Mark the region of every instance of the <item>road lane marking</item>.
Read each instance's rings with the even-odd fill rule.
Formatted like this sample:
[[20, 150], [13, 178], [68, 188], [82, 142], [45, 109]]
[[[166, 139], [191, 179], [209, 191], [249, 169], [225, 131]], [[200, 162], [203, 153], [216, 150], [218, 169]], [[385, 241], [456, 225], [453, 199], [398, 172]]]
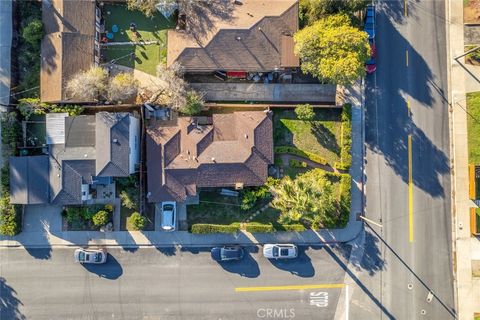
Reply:
[[299, 285], [277, 286], [254, 287], [239, 287], [235, 288], [235, 292], [248, 292], [271, 291], [280, 291], [297, 290], [320, 289], [342, 288], [346, 285], [341, 283], [339, 284], [328, 284], [306, 285]]
[[406, 65], [408, 68], [409, 63], [409, 59], [408, 48], [406, 51]]
[[407, 16], [408, 16], [408, 0], [404, 0], [404, 15]]
[[413, 184], [412, 163], [412, 136], [408, 134], [408, 176], [408, 196], [409, 218], [409, 242], [413, 242]]

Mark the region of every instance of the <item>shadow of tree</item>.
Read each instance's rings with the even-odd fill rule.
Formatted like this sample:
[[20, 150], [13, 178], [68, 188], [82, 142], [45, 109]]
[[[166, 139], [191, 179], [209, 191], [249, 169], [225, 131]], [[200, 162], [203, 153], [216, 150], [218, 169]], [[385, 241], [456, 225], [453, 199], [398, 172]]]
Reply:
[[315, 137], [317, 141], [320, 145], [326, 149], [331, 151], [339, 156], [340, 154], [340, 148], [335, 135], [326, 127], [322, 123], [316, 122], [312, 122], [311, 132]]
[[20, 306], [23, 306], [23, 303], [16, 297], [17, 295], [16, 291], [10, 286], [7, 283], [6, 279], [0, 276], [0, 319], [19, 320], [26, 319], [25, 315], [22, 314], [19, 309]]

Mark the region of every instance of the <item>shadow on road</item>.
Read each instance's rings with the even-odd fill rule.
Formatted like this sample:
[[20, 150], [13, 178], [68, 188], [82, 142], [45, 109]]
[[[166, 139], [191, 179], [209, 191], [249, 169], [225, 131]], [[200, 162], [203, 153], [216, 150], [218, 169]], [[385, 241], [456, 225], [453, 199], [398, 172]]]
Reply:
[[0, 277], [0, 319], [22, 320], [27, 318], [20, 312], [19, 307], [24, 304], [16, 297], [17, 295], [16, 291], [10, 286], [7, 283], [5, 278]]
[[281, 270], [287, 271], [294, 275], [301, 277], [305, 277], [306, 278], [315, 276], [315, 268], [314, 268], [310, 258], [306, 253], [307, 247], [299, 246], [298, 249], [298, 257], [294, 259], [269, 259], [272, 265]]
[[176, 247], [172, 246], [168, 246], [170, 247], [155, 247], [158, 251], [166, 256], [172, 256], [176, 255]]
[[244, 248], [245, 253], [244, 258], [240, 261], [234, 261], [218, 262], [219, 265], [226, 271], [231, 273], [235, 273], [243, 277], [251, 278], [255, 278], [260, 275], [260, 271], [259, 266], [256, 260], [251, 256], [251, 252], [248, 248]]
[[123, 274], [123, 270], [121, 266], [117, 260], [110, 254], [108, 254], [107, 261], [105, 264], [81, 264], [89, 272], [97, 274], [99, 277], [111, 280], [117, 279]]

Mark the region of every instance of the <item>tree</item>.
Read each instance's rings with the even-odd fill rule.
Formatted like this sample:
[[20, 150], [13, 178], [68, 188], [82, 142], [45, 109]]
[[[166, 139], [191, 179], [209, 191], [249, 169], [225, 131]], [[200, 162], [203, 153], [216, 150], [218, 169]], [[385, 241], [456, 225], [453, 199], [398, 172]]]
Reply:
[[138, 231], [144, 229], [146, 224], [146, 218], [139, 213], [137, 212], [133, 212], [129, 218], [130, 225], [131, 225], [133, 229]]
[[93, 67], [88, 70], [78, 73], [70, 80], [68, 82], [66, 87], [71, 96], [78, 99], [90, 101], [99, 99], [106, 96], [107, 88], [107, 84], [108, 74], [106, 70], [100, 67]]
[[[155, 6], [161, 1], [157, 0], [126, 0], [128, 10], [136, 10], [140, 11], [146, 15], [148, 17], [152, 17], [153, 15], [156, 11], [156, 7]], [[165, 0], [164, 1], [172, 2], [175, 0]]]
[[138, 82], [131, 73], [119, 73], [111, 79], [108, 89], [108, 94], [109, 100], [116, 102], [117, 101], [123, 101], [131, 99], [135, 97], [137, 93], [138, 87]]
[[295, 109], [295, 113], [296, 113], [298, 119], [301, 120], [306, 121], [310, 121], [314, 119], [315, 115], [314, 111], [311, 105], [307, 104], [302, 104], [304, 105], [297, 105]]
[[109, 220], [109, 214], [107, 211], [101, 210], [100, 210], [92, 217], [92, 221], [95, 226], [100, 227], [98, 226], [103, 226], [107, 224]]
[[339, 14], [326, 17], [299, 31], [294, 35], [295, 47], [295, 53], [301, 58], [301, 67], [302, 71], [310, 74], [324, 81], [336, 84], [347, 85], [351, 84], [360, 77], [365, 75], [364, 63], [369, 59], [370, 53], [370, 47], [368, 41], [368, 35], [364, 32], [359, 30], [351, 25], [349, 18], [343, 14]]
[[364, 0], [344, 0], [340, 1], [336, 0], [300, 0], [300, 6], [299, 15], [303, 26], [311, 24], [320, 19], [328, 15], [340, 13], [344, 13], [349, 15], [353, 15], [354, 13], [364, 9], [370, 1]]
[[38, 45], [43, 36], [43, 25], [41, 20], [39, 19], [34, 19], [28, 23], [23, 29], [22, 32], [22, 36], [24, 40], [32, 45]]
[[188, 90], [186, 94], [186, 104], [180, 109], [180, 113], [181, 112], [188, 115], [194, 115], [199, 113], [203, 109], [204, 103], [203, 96], [199, 94], [196, 91], [192, 90]]
[[311, 222], [326, 219], [328, 215], [334, 215], [337, 203], [333, 194], [333, 188], [332, 184], [321, 169], [314, 169], [292, 179], [287, 175], [276, 185], [272, 186], [272, 191], [274, 198], [271, 205], [282, 212], [280, 217], [283, 222], [297, 222], [301, 219], [306, 220]]

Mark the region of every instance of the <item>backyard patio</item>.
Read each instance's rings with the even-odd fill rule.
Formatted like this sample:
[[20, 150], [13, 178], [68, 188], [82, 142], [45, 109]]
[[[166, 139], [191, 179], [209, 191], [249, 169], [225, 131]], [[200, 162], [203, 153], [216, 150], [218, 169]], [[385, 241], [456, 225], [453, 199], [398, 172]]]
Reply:
[[[160, 63], [166, 63], [167, 45], [167, 30], [175, 26], [175, 21], [166, 19], [160, 12], [150, 18], [145, 16], [140, 11], [131, 11], [123, 4], [108, 4], [103, 7], [103, 16], [105, 20], [105, 26], [106, 42], [102, 47], [102, 58], [105, 63], [109, 62], [145, 72], [152, 75], [156, 75], [156, 66]], [[131, 44], [127, 42], [134, 42], [138, 44]]]

